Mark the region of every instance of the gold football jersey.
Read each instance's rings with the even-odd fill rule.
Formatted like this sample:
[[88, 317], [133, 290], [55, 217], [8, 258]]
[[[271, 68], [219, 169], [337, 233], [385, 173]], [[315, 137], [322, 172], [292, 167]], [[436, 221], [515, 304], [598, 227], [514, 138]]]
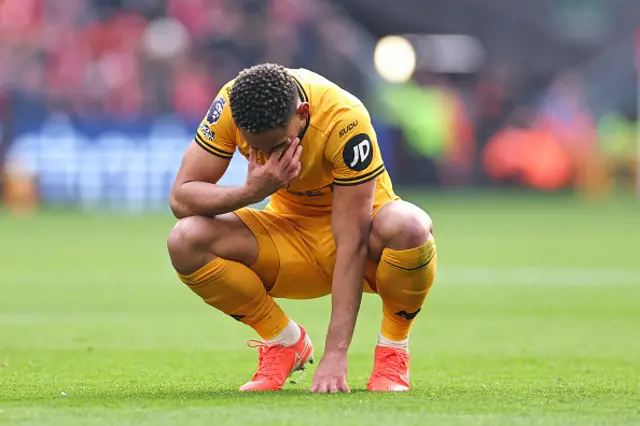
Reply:
[[[376, 189], [374, 201], [374, 212], [388, 201], [398, 198], [394, 193], [389, 175], [386, 171], [368, 111], [359, 99], [322, 76], [305, 69], [289, 69], [297, 85], [301, 100], [310, 104], [309, 118], [301, 140], [303, 148], [300, 175], [286, 187], [273, 194], [267, 209], [278, 212], [305, 215], [330, 213], [332, 203], [332, 193], [334, 185], [356, 185], [376, 178]], [[249, 158], [249, 146], [243, 139], [234, 122], [229, 103], [229, 96], [235, 80], [231, 80], [221, 89], [198, 127], [195, 140], [204, 149], [214, 155], [230, 160], [236, 151]]]

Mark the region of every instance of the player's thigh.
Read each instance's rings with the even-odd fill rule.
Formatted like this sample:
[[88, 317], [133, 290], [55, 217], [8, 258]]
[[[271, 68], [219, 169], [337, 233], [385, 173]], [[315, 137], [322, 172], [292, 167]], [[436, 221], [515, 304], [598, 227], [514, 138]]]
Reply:
[[180, 274], [187, 275], [193, 273], [217, 257], [239, 262], [249, 266], [255, 263], [258, 256], [258, 245], [254, 234], [236, 214], [229, 213], [213, 217], [195, 216], [184, 218], [178, 221], [172, 230], [167, 243], [171, 260], [174, 267]]
[[299, 299], [309, 299], [324, 296], [331, 292], [331, 278], [321, 265], [318, 244], [306, 228], [301, 228], [299, 223], [294, 219], [274, 212], [245, 208], [236, 212], [241, 219], [251, 230], [256, 239], [258, 247], [258, 256], [251, 268], [262, 280], [271, 295], [276, 298]]

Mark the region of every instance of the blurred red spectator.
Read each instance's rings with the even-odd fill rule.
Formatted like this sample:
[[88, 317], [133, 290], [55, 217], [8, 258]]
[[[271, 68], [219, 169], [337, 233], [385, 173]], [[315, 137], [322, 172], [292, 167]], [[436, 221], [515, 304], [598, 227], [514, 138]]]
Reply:
[[220, 5], [220, 0], [169, 0], [167, 4], [167, 15], [181, 22], [197, 39], [201, 39], [211, 30], [212, 24], [208, 18], [207, 9], [219, 9]]
[[570, 154], [560, 144], [554, 134], [542, 128], [529, 127], [525, 121], [529, 121], [524, 112], [520, 110], [514, 114], [513, 122], [497, 133], [488, 142], [483, 153], [483, 163], [488, 175], [495, 180], [522, 183], [541, 190], [554, 190], [567, 186], [573, 179], [573, 166]]
[[217, 81], [204, 68], [194, 61], [184, 61], [179, 64], [175, 71], [176, 73], [172, 87], [172, 105], [174, 110], [182, 115], [193, 117], [198, 117], [203, 116], [208, 109], [216, 93]]
[[40, 30], [44, 17], [44, 0], [5, 0], [0, 3], [0, 40], [9, 44], [32, 45], [38, 42], [40, 34]]

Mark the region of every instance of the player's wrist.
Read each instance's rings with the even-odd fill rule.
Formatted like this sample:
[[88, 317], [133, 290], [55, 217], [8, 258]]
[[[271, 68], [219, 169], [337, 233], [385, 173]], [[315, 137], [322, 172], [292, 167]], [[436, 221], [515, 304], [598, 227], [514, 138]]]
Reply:
[[[329, 335], [326, 342], [324, 354], [335, 355], [346, 355], [348, 351], [350, 345], [350, 341], [346, 337], [342, 337], [336, 338], [330, 335]], [[330, 332], [331, 335], [331, 329]]]
[[260, 202], [266, 198], [266, 196], [262, 196], [259, 191], [254, 188], [248, 183], [240, 187], [240, 195], [243, 201], [248, 205]]
[[325, 350], [323, 356], [326, 357], [335, 358], [346, 357], [348, 352], [348, 346], [350, 345], [347, 345], [343, 347], [336, 346], [334, 347], [328, 347], [330, 346], [325, 347]]

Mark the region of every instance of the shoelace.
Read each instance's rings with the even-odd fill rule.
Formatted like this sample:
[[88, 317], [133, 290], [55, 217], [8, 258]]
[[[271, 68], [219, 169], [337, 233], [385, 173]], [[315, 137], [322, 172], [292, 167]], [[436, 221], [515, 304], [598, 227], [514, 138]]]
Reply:
[[396, 351], [389, 350], [384, 352], [382, 356], [378, 360], [377, 367], [381, 364], [382, 368], [376, 368], [375, 376], [394, 380], [398, 377], [399, 373], [407, 370], [409, 357]]
[[278, 368], [282, 363], [282, 359], [286, 357], [288, 353], [287, 349], [276, 345], [267, 345], [263, 342], [255, 340], [249, 340], [246, 345], [251, 348], [257, 348], [259, 353], [258, 365], [258, 369], [253, 378], [254, 381], [264, 378], [274, 378], [275, 375], [278, 380], [286, 379], [286, 373], [285, 377], [281, 377], [283, 372]]

